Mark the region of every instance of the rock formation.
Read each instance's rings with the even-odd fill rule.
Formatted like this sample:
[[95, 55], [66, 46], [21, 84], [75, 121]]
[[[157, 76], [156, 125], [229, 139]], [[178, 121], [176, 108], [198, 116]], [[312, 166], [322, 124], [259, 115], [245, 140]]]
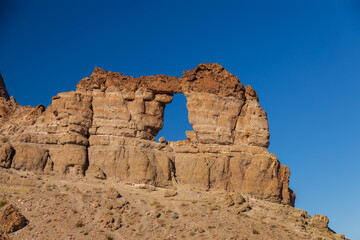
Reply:
[[[61, 93], [52, 98], [52, 104], [46, 109], [41, 105], [32, 108], [19, 106], [13, 98], [0, 97], [0, 161], [1, 167], [40, 172], [49, 172], [53, 171], [63, 174], [85, 175], [89, 177], [110, 178], [118, 181], [150, 184], [161, 187], [190, 188], [204, 190], [224, 190], [283, 204], [294, 205], [295, 195], [289, 188], [289, 168], [281, 164], [274, 154], [269, 154], [269, 130], [266, 112], [260, 106], [257, 94], [250, 86], [244, 87], [236, 77], [217, 64], [201, 64], [194, 69], [184, 72], [182, 78], [160, 75], [134, 78], [96, 68], [90, 77], [82, 79], [77, 86], [76, 91]], [[155, 142], [155, 137], [163, 127], [164, 109], [176, 93], [183, 93], [187, 99], [188, 117], [194, 131], [186, 132], [187, 140], [175, 142]]]
[[2, 97], [6, 99], [7, 100], [11, 99], [10, 98], [6, 88], [5, 85], [4, 81], [0, 73], [0, 97]]
[[18, 230], [24, 227], [26, 218], [21, 214], [19, 210], [12, 205], [10, 203], [3, 212], [0, 219], [0, 232], [6, 233], [10, 233]]

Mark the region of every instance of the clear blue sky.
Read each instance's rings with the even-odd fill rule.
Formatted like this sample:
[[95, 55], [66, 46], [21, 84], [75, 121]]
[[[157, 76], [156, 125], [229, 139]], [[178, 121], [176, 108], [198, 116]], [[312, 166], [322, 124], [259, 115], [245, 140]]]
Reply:
[[[342, 0], [263, 1], [259, 0], [235, 1], [78, 1], [36, 1], [0, 0], [0, 68], [10, 93], [23, 105], [50, 104], [51, 98], [59, 92], [74, 90], [79, 80], [90, 75], [95, 66], [133, 76], [163, 74], [181, 76], [182, 71], [190, 69], [203, 62], [217, 62], [237, 76], [244, 85], [251, 85], [259, 94], [262, 107], [267, 111], [270, 125], [271, 142], [270, 151], [277, 154], [280, 161], [291, 168], [291, 186], [297, 194], [296, 207], [307, 210], [311, 214], [316, 213], [329, 215], [330, 225], [335, 231], [353, 239], [360, 239], [360, 156], [360, 120], [360, 1]], [[169, 120], [178, 118], [166, 117], [165, 126], [174, 126], [161, 133], [174, 139], [182, 138], [183, 126]], [[178, 116], [186, 116], [185, 101], [179, 97], [168, 107], [166, 114], [184, 113]]]

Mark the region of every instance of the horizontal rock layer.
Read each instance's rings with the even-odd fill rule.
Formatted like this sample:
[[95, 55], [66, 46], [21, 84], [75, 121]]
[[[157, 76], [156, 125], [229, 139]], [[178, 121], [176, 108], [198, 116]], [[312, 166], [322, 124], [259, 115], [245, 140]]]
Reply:
[[[221, 190], [234, 191], [275, 202], [294, 205], [295, 195], [289, 188], [289, 168], [280, 164], [275, 155], [268, 152], [269, 140], [269, 131], [266, 113], [260, 106], [257, 94], [250, 86], [244, 87], [236, 77], [217, 64], [201, 64], [194, 69], [184, 72], [182, 78], [173, 77], [162, 75], [134, 78], [96, 68], [90, 77], [82, 79], [74, 92], [61, 93], [52, 98], [52, 104], [45, 110], [42, 104], [35, 108], [19, 106], [13, 99], [0, 98], [0, 135], [0, 167], [45, 172], [55, 171], [64, 174], [78, 174], [100, 178], [112, 178], [118, 181], [153, 184], [162, 187], [184, 187], [205, 190]], [[194, 130], [187, 132], [187, 141], [155, 143], [155, 137], [162, 128], [166, 104], [171, 103], [174, 93], [183, 93], [187, 99], [188, 119]]]

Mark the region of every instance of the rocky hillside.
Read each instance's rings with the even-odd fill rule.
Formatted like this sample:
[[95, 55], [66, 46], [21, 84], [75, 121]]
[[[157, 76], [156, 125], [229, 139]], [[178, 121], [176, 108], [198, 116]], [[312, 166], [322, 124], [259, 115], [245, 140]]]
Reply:
[[[269, 129], [266, 112], [260, 107], [258, 96], [250, 86], [244, 87], [236, 77], [217, 64], [201, 64], [194, 69], [183, 72], [182, 78], [160, 75], [134, 78], [96, 68], [90, 77], [82, 79], [77, 86], [77, 91], [61, 93], [52, 98], [52, 103], [47, 109], [42, 105], [35, 107], [20, 106], [14, 99], [9, 97], [2, 79], [0, 85], [0, 167], [12, 170], [31, 172], [37, 176], [61, 176], [72, 187], [70, 179], [82, 179], [88, 195], [97, 196], [90, 188], [92, 181], [100, 181], [98, 188], [104, 190], [103, 182], [119, 188], [125, 183], [151, 186], [155, 189], [177, 189], [182, 202], [191, 201], [196, 194], [215, 198], [226, 196], [225, 202], [233, 201], [232, 196], [243, 196], [248, 199], [240, 204], [245, 212], [258, 212], [253, 210], [258, 203], [263, 203], [272, 211], [285, 208], [294, 213], [300, 210], [294, 209], [295, 195], [289, 187], [289, 168], [280, 163], [275, 154], [269, 153]], [[187, 140], [175, 142], [168, 142], [162, 137], [159, 142], [155, 142], [155, 138], [163, 126], [165, 106], [170, 104], [175, 93], [183, 93], [187, 99], [188, 119], [194, 130], [186, 132]], [[313, 219], [302, 211], [304, 221], [298, 231], [312, 229], [319, 225], [327, 237], [340, 238], [327, 228], [328, 218], [317, 216]], [[131, 232], [125, 232], [119, 227], [113, 230], [117, 238], [132, 236]], [[225, 217], [229, 214], [244, 212], [220, 207], [213, 207], [221, 210], [221, 216]], [[25, 194], [24, 197], [32, 193], [41, 194], [41, 184], [35, 183], [36, 188]], [[144, 221], [152, 226], [157, 218], [148, 217]], [[224, 228], [231, 226], [236, 227], [236, 220], [224, 224]], [[216, 199], [209, 204], [218, 206], [222, 200]], [[189, 211], [198, 214], [196, 208], [202, 207], [196, 205]], [[148, 202], [151, 197], [150, 193], [143, 196]], [[217, 239], [221, 235], [203, 235]], [[64, 199], [58, 203], [62, 206], [68, 201]], [[250, 217], [254, 221], [254, 226], [262, 225]], [[131, 194], [132, 189], [122, 188]], [[107, 204], [98, 201], [99, 207]], [[214, 220], [217, 225], [219, 220], [214, 216]], [[84, 202], [82, 206], [85, 206], [91, 202]], [[241, 236], [241, 231], [233, 236]], [[189, 217], [183, 221], [192, 221]], [[35, 236], [41, 239], [42, 234]], [[301, 221], [295, 217], [293, 221]], [[143, 232], [149, 231], [145, 227]], [[65, 215], [59, 218], [70, 217]], [[281, 221], [287, 218], [282, 216]], [[161, 238], [165, 236], [159, 233]]]
[[303, 210], [297, 209], [288, 205], [279, 204], [244, 196], [237, 192], [209, 191], [199, 191], [183, 188], [175, 190], [156, 187], [151, 185], [116, 182], [109, 179], [103, 180], [85, 177], [53, 174], [42, 174], [19, 171], [12, 169], [0, 169], [0, 228], [7, 230], [0, 239], [42, 240], [47, 239], [88, 239], [107, 240], [114, 239], [118, 240], [141, 239], [194, 239], [271, 240], [312, 239], [317, 240], [344, 239], [343, 235], [334, 234], [328, 227], [328, 217], [316, 215], [312, 218]]

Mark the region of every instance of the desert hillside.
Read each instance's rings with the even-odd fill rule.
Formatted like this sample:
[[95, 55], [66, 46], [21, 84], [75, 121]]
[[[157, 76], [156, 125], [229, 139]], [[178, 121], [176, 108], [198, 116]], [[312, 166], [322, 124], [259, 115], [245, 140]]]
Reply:
[[[242, 240], [249, 239], [281, 239], [285, 240], [294, 239], [344, 239], [343, 235], [336, 234], [327, 228], [328, 221], [326, 217], [317, 216], [313, 218], [304, 211], [287, 205], [278, 204], [233, 193], [226, 193], [219, 191], [197, 191], [189, 189], [181, 189], [173, 190], [155, 187], [151, 185], [115, 182], [107, 180], [98, 180], [85, 177], [71, 177], [52, 174], [37, 174], [19, 171], [1, 169], [1, 215], [10, 204], [16, 207], [26, 219], [25, 226], [19, 230], [7, 235], [12, 239], [124, 239], [237, 239]], [[1, 222], [5, 227], [12, 222]]]

